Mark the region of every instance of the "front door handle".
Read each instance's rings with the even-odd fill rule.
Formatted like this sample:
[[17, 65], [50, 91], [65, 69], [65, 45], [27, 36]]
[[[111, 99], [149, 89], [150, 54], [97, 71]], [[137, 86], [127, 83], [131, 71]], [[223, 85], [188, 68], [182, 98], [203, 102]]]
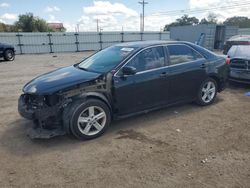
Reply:
[[167, 77], [167, 73], [165, 72], [164, 72], [160, 74], [160, 77]]
[[205, 64], [203, 64], [199, 67], [203, 69], [207, 67], [207, 65]]

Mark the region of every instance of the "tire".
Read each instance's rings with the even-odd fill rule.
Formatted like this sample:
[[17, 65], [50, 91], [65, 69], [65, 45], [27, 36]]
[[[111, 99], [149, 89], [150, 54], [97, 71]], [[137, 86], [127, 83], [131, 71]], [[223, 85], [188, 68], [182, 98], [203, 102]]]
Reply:
[[202, 83], [199, 89], [197, 98], [196, 102], [198, 105], [205, 106], [209, 105], [213, 103], [217, 95], [218, 87], [217, 83], [214, 79], [210, 78], [208, 78]]
[[65, 113], [63, 113], [63, 118], [64, 128], [66, 129], [67, 133], [71, 133], [72, 135], [78, 139], [83, 140], [87, 140], [96, 138], [100, 136], [106, 131], [109, 126], [111, 122], [111, 119], [110, 110], [107, 105], [103, 102], [99, 100], [95, 99], [88, 99], [84, 101], [78, 100], [74, 102], [68, 108], [70, 109], [65, 109]]
[[4, 51], [4, 60], [7, 61], [13, 61], [15, 58], [15, 54], [13, 50], [12, 49], [8, 49]]

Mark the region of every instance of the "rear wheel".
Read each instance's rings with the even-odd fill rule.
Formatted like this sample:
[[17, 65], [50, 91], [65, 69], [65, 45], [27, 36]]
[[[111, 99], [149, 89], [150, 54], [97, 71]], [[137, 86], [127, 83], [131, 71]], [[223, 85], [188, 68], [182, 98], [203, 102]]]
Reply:
[[106, 104], [99, 100], [94, 99], [90, 99], [83, 102], [78, 101], [71, 106], [71, 110], [69, 112], [70, 121], [68, 121], [69, 125], [68, 125], [72, 134], [77, 138], [80, 139], [92, 139], [101, 136], [105, 131], [109, 125], [111, 121], [110, 111]]
[[213, 79], [211, 78], [209, 78], [202, 83], [200, 88], [198, 94], [196, 102], [200, 105], [205, 106], [210, 104], [214, 102], [215, 98], [216, 98], [218, 86], [217, 88], [217, 82]]
[[6, 51], [5, 49], [4, 56], [4, 60], [9, 61], [13, 61], [15, 58], [15, 54], [13, 50], [9, 49], [7, 49]]

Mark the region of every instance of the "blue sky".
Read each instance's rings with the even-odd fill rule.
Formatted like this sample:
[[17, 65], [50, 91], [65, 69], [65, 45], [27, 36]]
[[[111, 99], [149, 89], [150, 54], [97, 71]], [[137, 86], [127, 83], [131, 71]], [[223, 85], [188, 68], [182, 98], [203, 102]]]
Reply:
[[[100, 19], [100, 27], [105, 31], [119, 30], [123, 27], [124, 30], [139, 30], [140, 24], [139, 16], [141, 12], [141, 5], [138, 4], [138, 0], [104, 0], [100, 1], [86, 0], [19, 0], [0, 0], [0, 22], [12, 23], [16, 20], [18, 15], [28, 12], [32, 12], [33, 14], [42, 18], [49, 22], [62, 22], [68, 31], [74, 31], [78, 23], [81, 31], [94, 30], [96, 29], [96, 19]], [[154, 30], [158, 31], [164, 27], [164, 25], [173, 21], [184, 14], [181, 11], [174, 15], [169, 15], [160, 13], [166, 11], [188, 9], [205, 9], [213, 7], [240, 3], [239, 0], [228, 0], [224, 1], [220, 0], [180, 0], [176, 1], [164, 0], [146, 0], [150, 3], [145, 8], [146, 12], [145, 25], [145, 30]], [[246, 6], [238, 7], [232, 10], [224, 11], [219, 10], [205, 11], [198, 14], [192, 14], [200, 19], [207, 16], [211, 12], [215, 13], [218, 17], [220, 21], [232, 15], [239, 15], [248, 16], [249, 12]], [[240, 1], [242, 2], [248, 2], [250, 1]], [[245, 8], [245, 12], [241, 10]]]

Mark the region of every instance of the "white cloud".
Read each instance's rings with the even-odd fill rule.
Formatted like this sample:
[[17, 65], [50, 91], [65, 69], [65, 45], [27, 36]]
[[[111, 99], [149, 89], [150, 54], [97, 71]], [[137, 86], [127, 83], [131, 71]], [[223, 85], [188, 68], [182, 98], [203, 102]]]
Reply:
[[154, 13], [156, 14], [146, 16], [145, 19], [145, 30], [152, 31], [159, 31], [164, 29], [165, 25], [174, 21], [178, 18], [178, 16], [174, 16], [162, 15], [158, 13]]
[[61, 9], [59, 7], [55, 6], [49, 6], [45, 8], [45, 12], [59, 12]]
[[0, 23], [2, 23], [6, 24], [6, 21], [0, 18]]
[[[139, 13], [132, 9], [121, 3], [113, 3], [109, 1], [94, 1], [92, 5], [87, 7], [83, 7], [83, 13], [81, 17], [77, 20], [81, 31], [96, 31], [96, 19], [100, 20], [99, 21], [99, 26], [105, 31], [121, 31], [122, 27], [126, 31], [139, 31], [140, 27], [140, 18]], [[233, 9], [223, 9], [213, 10], [216, 8], [226, 6], [230, 6], [238, 4], [242, 4], [245, 2], [239, 2], [239, 0], [189, 0], [189, 8], [198, 10], [203, 9], [208, 9], [202, 12], [194, 13], [186, 13], [191, 16], [195, 16], [200, 19], [207, 17], [209, 13], [213, 13], [217, 15], [220, 22], [224, 21], [227, 18], [233, 16], [250, 16], [250, 12], [247, 7], [241, 6], [237, 6]], [[165, 25], [170, 23], [174, 21], [178, 18], [182, 16], [186, 12], [181, 12], [177, 15], [173, 15], [161, 14], [160, 12], [156, 12], [156, 13], [145, 16], [145, 31], [159, 31], [164, 28]], [[67, 23], [65, 26], [68, 31], [75, 31], [76, 25], [78, 24], [73, 24]]]
[[17, 20], [18, 16], [16, 14], [6, 13], [0, 16], [0, 21], [4, 23], [12, 23]]
[[55, 20], [55, 16], [53, 15], [49, 15], [49, 20]]
[[86, 16], [82, 16], [78, 19], [78, 23], [86, 24], [87, 23], [90, 21], [90, 17]]
[[63, 24], [66, 29], [67, 32], [75, 32], [76, 30], [76, 25], [74, 24], [72, 24], [68, 22], [64, 22]]
[[101, 27], [103, 31], [121, 31], [122, 27], [124, 27], [124, 30], [139, 30], [139, 22], [138, 24], [139, 15], [136, 11], [125, 6], [124, 4], [120, 3], [112, 3], [108, 1], [94, 1], [92, 6], [84, 7], [83, 8], [83, 14], [78, 20], [80, 31], [96, 31], [96, 21], [98, 18], [100, 29]]
[[1, 8], [5, 8], [10, 7], [10, 4], [3, 2], [5, 3], [1, 3], [0, 6]]
[[190, 0], [189, 2], [190, 8], [203, 8], [214, 7], [219, 3], [224, 2], [221, 0]]
[[[221, 22], [225, 20], [226, 18], [236, 16], [245, 16], [250, 17], [250, 11], [248, 11], [248, 5], [245, 4], [249, 2], [244, 1], [240, 2], [238, 1], [240, 0], [189, 0], [189, 7], [192, 9], [207, 9], [201, 13], [197, 14], [201, 20], [202, 17], [206, 17], [209, 13], [213, 13], [216, 15], [217, 15], [219, 21]], [[218, 8], [220, 7], [226, 7], [224, 8]]]
[[61, 21], [57, 20], [55, 16], [51, 14], [49, 16], [49, 20], [48, 18], [47, 23], [63, 23]]
[[113, 14], [114, 15], [124, 15], [128, 17], [131, 16], [138, 16], [138, 13], [132, 9], [131, 9], [127, 7], [123, 4], [119, 3], [113, 3], [113, 4], [108, 1], [94, 1], [94, 5], [93, 6], [85, 7], [83, 9], [84, 13], [88, 14], [101, 15]]

